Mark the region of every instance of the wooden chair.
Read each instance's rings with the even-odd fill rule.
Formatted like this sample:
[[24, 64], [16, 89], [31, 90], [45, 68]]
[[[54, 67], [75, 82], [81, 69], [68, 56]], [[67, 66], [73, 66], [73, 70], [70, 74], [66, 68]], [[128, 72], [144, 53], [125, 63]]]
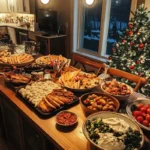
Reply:
[[76, 53], [73, 53], [73, 59], [74, 63], [73, 66], [76, 66], [78, 63], [81, 64], [84, 70], [82, 70], [86, 72], [90, 72], [92, 71], [88, 71], [87, 68], [89, 66], [97, 70], [96, 72], [96, 76], [97, 74], [98, 76], [101, 71], [104, 72], [106, 71], [106, 65], [104, 63], [100, 63], [93, 60], [90, 60], [90, 59], [80, 55]]
[[123, 78], [128, 79], [128, 80], [133, 82], [136, 83], [136, 87], [134, 89], [135, 92], [137, 92], [139, 88], [146, 84], [146, 83], [148, 79], [135, 75], [121, 70], [119, 70], [115, 68], [109, 68], [107, 71], [107, 73], [113, 76], [119, 77]]

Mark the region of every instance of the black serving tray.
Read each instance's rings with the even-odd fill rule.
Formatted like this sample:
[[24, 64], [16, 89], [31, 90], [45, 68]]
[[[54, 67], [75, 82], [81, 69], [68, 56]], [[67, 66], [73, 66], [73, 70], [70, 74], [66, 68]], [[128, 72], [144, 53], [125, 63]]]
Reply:
[[41, 110], [40, 109], [36, 107], [25, 98], [17, 91], [16, 96], [22, 101], [32, 110], [41, 118], [45, 119], [51, 117], [55, 115], [59, 112], [63, 110], [67, 109], [79, 103], [79, 98], [75, 96], [75, 98], [72, 102], [72, 103], [62, 105], [61, 107], [53, 111], [46, 113]]
[[16, 93], [19, 89], [25, 87], [27, 85], [25, 84], [14, 84], [11, 82], [6, 80], [5, 82], [6, 86]]

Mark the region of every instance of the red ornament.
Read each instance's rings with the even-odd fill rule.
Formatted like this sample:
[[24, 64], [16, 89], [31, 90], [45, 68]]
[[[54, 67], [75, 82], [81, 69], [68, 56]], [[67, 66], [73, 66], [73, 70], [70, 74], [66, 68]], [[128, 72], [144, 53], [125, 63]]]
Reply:
[[136, 44], [132, 42], [131, 41], [130, 46], [134, 46]]
[[134, 68], [133, 64], [131, 67], [130, 65], [130, 69], [133, 70]]
[[133, 28], [133, 24], [129, 24], [131, 23], [128, 24], [129, 28]]
[[113, 46], [112, 51], [115, 52], [116, 52], [116, 50]]
[[122, 43], [125, 43], [127, 41], [124, 39], [123, 38]]
[[111, 60], [112, 60], [112, 56], [109, 56], [108, 59]]
[[143, 49], [145, 45], [142, 43], [140, 45], [139, 43], [139, 48]]
[[133, 34], [133, 31], [129, 31], [128, 34], [130, 36], [134, 35]]
[[140, 72], [139, 71], [138, 76], [142, 76], [142, 73]]
[[137, 59], [136, 64], [140, 64], [140, 61], [138, 60]]

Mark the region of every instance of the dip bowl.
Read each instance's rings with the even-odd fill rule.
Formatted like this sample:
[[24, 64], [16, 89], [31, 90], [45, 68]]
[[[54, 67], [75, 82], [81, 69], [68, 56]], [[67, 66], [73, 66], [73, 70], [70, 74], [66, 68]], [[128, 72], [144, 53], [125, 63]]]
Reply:
[[77, 119], [77, 115], [74, 113], [70, 111], [64, 110], [62, 111], [60, 111], [56, 116], [56, 122], [59, 126], [68, 127], [72, 126], [76, 124], [78, 120]]
[[[97, 143], [92, 140], [90, 136], [91, 136], [88, 130], [90, 125], [89, 126], [89, 122], [91, 122], [96, 119], [96, 122], [98, 118], [100, 120], [111, 118], [115, 118], [116, 120], [116, 118], [124, 121], [128, 126], [137, 131], [139, 131], [140, 135], [138, 136], [142, 139], [139, 140], [139, 145], [138, 149], [142, 148], [144, 141], [144, 136], [142, 131], [140, 127], [133, 121], [125, 115], [124, 115], [114, 112], [100, 111], [102, 112], [95, 113], [87, 117], [87, 118], [83, 124], [82, 128], [83, 132], [83, 133], [89, 142], [96, 147], [101, 150], [107, 149], [105, 148], [101, 145], [101, 146], [97, 144]], [[112, 144], [111, 146], [108, 142], [107, 146], [111, 149], [108, 150], [116, 150], [116, 149], [113, 148], [113, 145], [115, 144], [110, 143]], [[118, 150], [122, 150], [118, 145], [117, 149]], [[94, 127], [98, 128], [94, 123]], [[109, 142], [109, 136], [106, 140], [106, 141], [108, 140]], [[90, 131], [91, 132], [94, 132], [92, 131], [91, 130], [90, 128]], [[107, 133], [105, 132], [100, 132], [103, 133]], [[118, 130], [118, 127], [117, 128]]]

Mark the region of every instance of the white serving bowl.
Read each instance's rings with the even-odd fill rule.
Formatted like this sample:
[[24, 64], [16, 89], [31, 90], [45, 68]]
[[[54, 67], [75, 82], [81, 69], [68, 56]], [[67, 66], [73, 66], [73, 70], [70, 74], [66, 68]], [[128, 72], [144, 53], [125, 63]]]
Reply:
[[88, 134], [88, 132], [86, 128], [88, 121], [91, 120], [101, 118], [103, 119], [108, 118], [119, 118], [123, 120], [130, 125], [130, 127], [135, 129], [139, 131], [141, 134], [142, 135], [141, 146], [139, 149], [142, 148], [142, 147], [144, 143], [144, 136], [142, 131], [140, 127], [133, 121], [128, 117], [125, 115], [114, 112], [102, 111], [101, 112], [95, 113], [87, 117], [87, 118], [83, 124], [82, 128], [83, 132], [83, 133], [89, 142], [96, 147], [101, 150], [105, 150], [104, 149], [95, 143], [91, 140]]
[[130, 103], [126, 106], [126, 110], [129, 117], [135, 122], [142, 128], [148, 131], [150, 131], [150, 127], [147, 127], [142, 124], [138, 122], [132, 114], [132, 107], [135, 105], [137, 105], [141, 103], [144, 104], [149, 104], [150, 106], [150, 99], [142, 98], [139, 99]]

